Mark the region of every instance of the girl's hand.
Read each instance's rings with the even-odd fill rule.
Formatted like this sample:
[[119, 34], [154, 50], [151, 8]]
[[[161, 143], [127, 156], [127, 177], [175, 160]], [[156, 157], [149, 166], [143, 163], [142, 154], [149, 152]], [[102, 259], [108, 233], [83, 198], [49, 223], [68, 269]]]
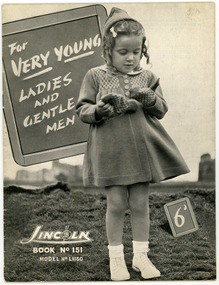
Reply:
[[113, 107], [113, 106], [108, 103], [104, 103], [104, 102], [100, 100], [96, 105], [96, 115], [98, 119], [100, 119], [104, 117], [109, 117], [114, 112]]
[[133, 99], [129, 99], [128, 102], [128, 108], [126, 112], [131, 113], [135, 112], [136, 110], [137, 112], [138, 106], [137, 100]]

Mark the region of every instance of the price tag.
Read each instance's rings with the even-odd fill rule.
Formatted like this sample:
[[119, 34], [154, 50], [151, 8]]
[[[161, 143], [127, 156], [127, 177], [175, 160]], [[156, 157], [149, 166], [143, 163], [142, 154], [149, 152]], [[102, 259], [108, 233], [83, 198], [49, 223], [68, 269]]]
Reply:
[[165, 212], [171, 228], [173, 236], [176, 237], [184, 235], [195, 231], [198, 230], [198, 225], [189, 199], [187, 197], [165, 204], [164, 206]]

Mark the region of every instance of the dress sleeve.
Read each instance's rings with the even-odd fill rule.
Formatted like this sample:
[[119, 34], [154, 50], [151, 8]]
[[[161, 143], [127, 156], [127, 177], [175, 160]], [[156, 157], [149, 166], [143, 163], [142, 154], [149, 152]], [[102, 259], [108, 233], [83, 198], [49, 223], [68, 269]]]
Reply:
[[[155, 93], [155, 101], [154, 105], [148, 107], [144, 107], [144, 109], [149, 115], [157, 117], [158, 119], [162, 119], [168, 110], [168, 107], [166, 102], [164, 98], [163, 99], [163, 94], [161, 86], [160, 85], [156, 88]], [[150, 77], [149, 84], [149, 88], [154, 84], [157, 79], [157, 78], [152, 72]]]
[[101, 120], [97, 120], [95, 112], [96, 108], [96, 96], [98, 92], [97, 83], [95, 82], [94, 75], [92, 70], [89, 70], [85, 76], [84, 78], [81, 86], [78, 100], [76, 104], [76, 112], [80, 119], [85, 123], [91, 124], [93, 123], [97, 123]]

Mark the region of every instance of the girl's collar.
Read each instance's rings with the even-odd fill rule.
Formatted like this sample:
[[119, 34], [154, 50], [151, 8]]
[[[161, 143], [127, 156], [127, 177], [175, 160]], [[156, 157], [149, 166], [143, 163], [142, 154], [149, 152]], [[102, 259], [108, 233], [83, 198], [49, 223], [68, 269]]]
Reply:
[[[117, 70], [115, 67], [105, 64], [105, 65], [100, 66], [100, 69], [105, 71], [108, 75], [127, 75]], [[129, 75], [133, 75], [140, 74], [143, 70], [143, 68], [139, 65], [131, 72], [126, 74]]]

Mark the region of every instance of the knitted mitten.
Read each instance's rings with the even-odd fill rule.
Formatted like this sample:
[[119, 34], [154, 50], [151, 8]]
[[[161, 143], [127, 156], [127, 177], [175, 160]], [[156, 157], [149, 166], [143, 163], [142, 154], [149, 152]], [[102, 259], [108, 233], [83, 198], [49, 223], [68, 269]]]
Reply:
[[118, 94], [112, 93], [113, 94], [108, 94], [102, 97], [101, 99], [104, 103], [108, 103], [112, 105], [114, 109], [115, 113], [120, 114], [126, 112], [129, 106], [128, 100], [123, 96]]
[[148, 107], [154, 105], [155, 101], [155, 92], [149, 88], [141, 88], [137, 86], [130, 88], [130, 98], [136, 99], [138, 101], [143, 104], [144, 107]]

